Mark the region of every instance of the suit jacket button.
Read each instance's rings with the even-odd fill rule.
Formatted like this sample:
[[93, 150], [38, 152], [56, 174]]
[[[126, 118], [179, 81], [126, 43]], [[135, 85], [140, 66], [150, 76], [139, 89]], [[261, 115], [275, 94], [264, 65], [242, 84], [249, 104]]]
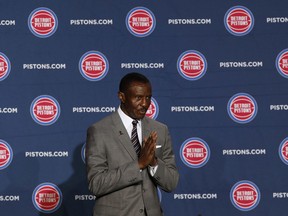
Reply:
[[145, 211], [142, 209], [140, 209], [139, 212], [142, 213]]

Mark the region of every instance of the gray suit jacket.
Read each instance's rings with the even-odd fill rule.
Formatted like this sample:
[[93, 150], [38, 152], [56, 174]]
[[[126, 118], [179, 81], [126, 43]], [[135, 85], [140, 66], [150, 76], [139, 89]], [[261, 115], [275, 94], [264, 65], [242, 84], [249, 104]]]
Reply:
[[175, 163], [171, 140], [167, 126], [147, 117], [142, 120], [142, 131], [143, 137], [148, 137], [151, 131], [157, 131], [158, 135], [157, 143], [156, 156], [158, 159], [158, 168], [153, 178], [147, 169], [140, 171], [138, 165], [138, 159], [127, 132], [117, 111], [89, 127], [87, 132], [86, 151], [86, 161], [89, 190], [97, 197], [94, 209], [94, 216], [143, 216], [145, 209], [147, 216], [162, 216], [163, 214], [158, 197], [157, 186], [163, 190], [169, 192], [173, 190], [177, 185], [179, 176]]

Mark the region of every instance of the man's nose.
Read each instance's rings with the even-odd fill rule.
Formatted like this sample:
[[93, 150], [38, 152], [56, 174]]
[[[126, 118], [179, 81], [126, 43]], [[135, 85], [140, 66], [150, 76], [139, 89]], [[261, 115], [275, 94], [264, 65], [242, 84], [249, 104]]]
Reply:
[[143, 107], [147, 107], [147, 109], [150, 105], [150, 100], [146, 98], [143, 98], [141, 102], [141, 104]]

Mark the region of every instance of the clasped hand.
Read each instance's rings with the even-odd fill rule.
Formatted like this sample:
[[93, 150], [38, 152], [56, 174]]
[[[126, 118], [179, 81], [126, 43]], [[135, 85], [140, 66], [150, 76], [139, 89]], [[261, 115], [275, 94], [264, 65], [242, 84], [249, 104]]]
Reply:
[[144, 138], [144, 142], [143, 142], [138, 161], [139, 168], [141, 169], [145, 169], [148, 165], [153, 166], [154, 166], [158, 163], [157, 162], [155, 155], [156, 145], [157, 137], [157, 133], [156, 131], [152, 131], [149, 136], [148, 138]]

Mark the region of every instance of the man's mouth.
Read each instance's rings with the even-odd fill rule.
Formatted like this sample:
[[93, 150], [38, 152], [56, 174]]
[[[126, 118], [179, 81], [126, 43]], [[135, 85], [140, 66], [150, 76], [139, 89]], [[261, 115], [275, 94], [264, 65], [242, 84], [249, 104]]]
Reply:
[[146, 114], [147, 110], [146, 109], [142, 109], [138, 111], [142, 114]]

